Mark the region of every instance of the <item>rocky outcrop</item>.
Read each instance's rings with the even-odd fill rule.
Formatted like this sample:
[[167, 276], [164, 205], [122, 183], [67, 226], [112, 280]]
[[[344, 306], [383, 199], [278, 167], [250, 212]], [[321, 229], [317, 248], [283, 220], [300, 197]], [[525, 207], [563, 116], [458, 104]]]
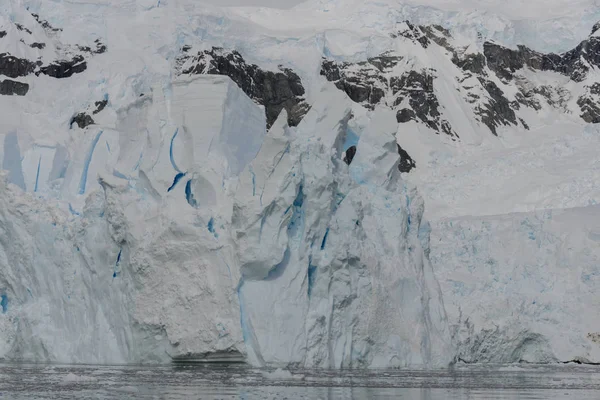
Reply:
[[106, 52], [107, 51], [107, 47], [99, 39], [94, 40], [95, 48], [93, 48], [89, 46], [77, 46], [78, 49], [83, 52], [93, 54], [101, 54]]
[[86, 127], [95, 123], [91, 116], [85, 113], [79, 113], [72, 117], [72, 118], [70, 122], [70, 128], [72, 128], [73, 124], [77, 124], [80, 129], [84, 129]]
[[72, 129], [75, 123], [81, 129], [83, 129], [90, 125], [96, 124], [90, 113], [93, 115], [99, 114], [105, 108], [108, 103], [107, 99], [95, 102], [93, 107], [90, 106], [85, 112], [80, 112], [73, 116], [70, 121], [69, 128]]
[[489, 95], [489, 100], [481, 106], [476, 108], [476, 114], [480, 116], [481, 121], [490, 129], [493, 134], [497, 136], [497, 128], [501, 125], [517, 124], [516, 114], [507, 98], [504, 95], [503, 91], [492, 81], [479, 78], [481, 83]]
[[600, 67], [600, 38], [592, 36], [582, 42], [575, 48], [567, 52], [560, 55], [552, 53], [545, 54], [534, 51], [524, 46], [520, 46], [515, 50], [490, 42], [484, 42], [484, 52], [489, 68], [502, 78], [508, 80], [512, 79], [514, 73], [526, 66], [535, 70], [558, 72], [569, 77], [576, 82], [582, 82], [588, 74], [590, 67]]
[[[442, 132], [453, 137], [458, 137], [451, 127], [449, 122], [442, 117], [439, 110], [440, 105], [434, 91], [434, 75], [429, 70], [410, 71], [397, 76], [394, 72], [394, 67], [402, 60], [401, 56], [389, 52], [376, 57], [357, 63], [339, 63], [335, 61], [324, 59], [321, 68], [321, 74], [329, 81], [333, 82], [337, 88], [345, 92], [349, 98], [371, 110], [381, 103], [397, 111], [397, 121], [401, 123], [413, 120], [419, 121], [425, 124], [437, 133]], [[420, 42], [416, 37], [415, 41]]]
[[72, 58], [74, 59], [68, 60], [58, 61], [46, 66], [40, 68], [36, 75], [42, 74], [50, 76], [58, 79], [71, 77], [74, 74], [84, 72], [87, 68], [87, 64], [83, 57], [79, 55]]
[[29, 34], [31, 35], [32, 33], [33, 32], [29, 29], [18, 23], [15, 23], [16, 28], [20, 31], [24, 31]]
[[7, 53], [0, 53], [0, 74], [12, 78], [24, 77], [34, 72], [38, 64], [33, 62], [26, 59], [18, 58], [11, 55]]
[[29, 85], [27, 83], [23, 83], [7, 79], [0, 82], [0, 95], [15, 95], [22, 96], [26, 95], [29, 89]]
[[577, 104], [580, 108], [582, 113], [581, 118], [585, 121], [589, 123], [600, 123], [600, 83], [595, 83], [591, 86], [586, 88], [586, 94], [582, 95], [577, 101]]
[[397, 150], [400, 157], [398, 168], [401, 172], [407, 173], [409, 172], [414, 168], [416, 168], [416, 163], [410, 156], [407, 151], [402, 148], [398, 143], [397, 145]]
[[42, 20], [38, 14], [32, 13], [31, 14], [38, 23], [46, 30], [52, 32], [58, 32], [62, 31], [62, 29], [53, 27], [47, 20]]
[[429, 46], [431, 42], [428, 36], [421, 28], [420, 26], [416, 26], [407, 21], [406, 21], [401, 24], [403, 29], [401, 29], [396, 33], [390, 35], [392, 38], [403, 37], [412, 41], [416, 43], [417, 42], [426, 49]]
[[385, 53], [377, 57], [371, 58], [363, 62], [355, 63], [338, 63], [331, 60], [323, 59], [320, 74], [330, 81], [334, 83], [337, 88], [345, 92], [351, 100], [364, 106], [369, 109], [374, 109], [384, 98], [386, 94], [390, 89], [388, 80], [385, 76], [402, 58], [389, 53]]
[[[390, 78], [390, 86], [395, 99], [393, 105], [394, 107], [403, 105], [407, 102], [412, 109], [416, 118], [429, 127], [437, 133], [442, 132], [453, 137], [459, 137], [452, 129], [449, 122], [442, 117], [439, 110], [440, 106], [439, 102], [434, 91], [434, 76], [426, 69], [421, 71], [411, 71], [399, 77], [394, 77]], [[402, 111], [401, 113], [404, 118], [411, 112]]]
[[95, 109], [93, 112], [94, 115], [97, 114], [103, 110], [106, 106], [109, 100], [105, 99], [104, 100], [98, 101], [95, 102]]
[[265, 107], [268, 129], [273, 124], [283, 109], [288, 113], [288, 126], [297, 126], [310, 108], [304, 98], [305, 91], [300, 78], [295, 72], [288, 68], [280, 67], [279, 71], [266, 71], [253, 64], [247, 64], [241, 54], [235, 50], [229, 51], [215, 47], [210, 50], [199, 51], [196, 55], [189, 55], [190, 47], [183, 47], [181, 56], [176, 61], [178, 73], [190, 75], [199, 74], [227, 75], [252, 99], [257, 103]]
[[356, 153], [356, 146], [354, 145], [352, 146], [350, 146], [345, 152], [343, 160], [347, 165], [350, 165]]
[[484, 55], [480, 53], [470, 54], [465, 55], [461, 59], [455, 52], [452, 59], [454, 64], [463, 70], [476, 74], [484, 74], [486, 65], [486, 59]]

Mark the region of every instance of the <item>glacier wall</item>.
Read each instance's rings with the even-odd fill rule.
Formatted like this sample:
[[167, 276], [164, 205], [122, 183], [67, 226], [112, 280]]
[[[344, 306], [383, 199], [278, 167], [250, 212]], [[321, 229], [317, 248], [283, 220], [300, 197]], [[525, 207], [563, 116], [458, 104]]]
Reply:
[[459, 217], [436, 222], [432, 227], [431, 261], [441, 285], [453, 337], [457, 345], [457, 359], [470, 363], [481, 362], [503, 363], [524, 362], [540, 363], [573, 361], [587, 363], [600, 361], [598, 309], [600, 305], [597, 290], [600, 273], [600, 207], [594, 205], [586, 207], [478, 217]]
[[[26, 96], [0, 96], [0, 309], [0, 359], [8, 360], [107, 363], [207, 360], [245, 361], [255, 365], [288, 365], [337, 368], [362, 367], [444, 366], [454, 361], [477, 362], [599, 362], [596, 287], [598, 207], [580, 208], [598, 201], [597, 130], [576, 116], [581, 85], [563, 93], [572, 113], [523, 108], [532, 131], [503, 128], [498, 138], [479, 128], [454, 86], [463, 75], [441, 48], [430, 52], [389, 36], [409, 19], [422, 24], [441, 23], [456, 34], [456, 47], [476, 52], [486, 39], [497, 39], [510, 46], [524, 41], [537, 49], [560, 51], [578, 43], [600, 16], [585, 0], [567, 18], [525, 20], [482, 10], [475, 12], [404, 5], [386, 1], [345, 8], [340, 1], [310, 2], [284, 16], [265, 10], [204, 8], [186, 0], [149, 0], [52, 2], [11, 0], [0, 6], [0, 51], [43, 65], [85, 54], [87, 69], [64, 80], [28, 72], [17, 80], [29, 88]], [[436, 67], [442, 85], [432, 85], [441, 109], [460, 133], [460, 141], [449, 143], [413, 121], [400, 126], [388, 109], [365, 110], [318, 75], [322, 57], [360, 62], [394, 48], [401, 54], [402, 72]], [[284, 112], [267, 133], [264, 112], [225, 76], [177, 77], [177, 57], [188, 47], [238, 49], [255, 68], [291, 67], [301, 76], [310, 110], [298, 126], [290, 129]], [[399, 178], [396, 140], [417, 161], [416, 171]], [[561, 76], [543, 73], [528, 80], [540, 88], [564, 85]], [[511, 100], [520, 88], [494, 79]], [[357, 146], [350, 166], [342, 158], [349, 145]], [[411, 183], [423, 192], [431, 225], [424, 221], [424, 202]], [[525, 213], [540, 207], [576, 209]], [[105, 55], [89, 50], [105, 42]], [[338, 12], [335, 26], [331, 25], [330, 6]], [[46, 26], [30, 13], [39, 13], [51, 24]], [[593, 84], [598, 69], [592, 68], [588, 83]]]
[[[72, 130], [68, 147], [59, 141], [42, 146], [23, 135], [6, 136], [3, 159], [8, 168], [0, 182], [0, 251], [2, 299], [0, 357], [9, 360], [106, 363], [153, 362], [193, 359], [246, 361], [254, 365], [293, 365], [316, 367], [444, 366], [453, 360], [453, 350], [439, 286], [428, 261], [426, 233], [422, 228], [423, 202], [414, 189], [400, 180], [395, 138], [396, 121], [392, 112], [378, 111], [357, 139], [357, 152], [350, 167], [342, 160], [352, 105], [337, 89], [327, 86], [297, 129], [287, 127], [285, 112], [266, 133], [264, 108], [253, 103], [228, 77], [200, 76], [174, 82], [167, 88], [157, 85], [131, 104], [116, 110], [114, 119], [98, 126]], [[26, 157], [16, 158], [7, 149], [16, 147]], [[38, 165], [57, 166], [53, 172]]]

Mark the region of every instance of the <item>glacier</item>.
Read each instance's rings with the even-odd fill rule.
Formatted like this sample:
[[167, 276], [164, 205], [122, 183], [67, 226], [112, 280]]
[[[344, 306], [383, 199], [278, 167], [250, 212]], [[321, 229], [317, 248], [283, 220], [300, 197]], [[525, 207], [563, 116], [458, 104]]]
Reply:
[[[402, 184], [395, 147], [395, 119], [391, 111], [374, 116], [372, 125], [362, 133], [351, 167], [342, 161], [352, 103], [335, 89], [325, 90], [295, 132], [287, 126], [285, 112], [266, 134], [264, 108], [254, 104], [228, 77], [200, 76], [173, 82], [168, 105], [159, 87], [152, 94], [152, 101], [142, 99], [123, 113], [123, 119], [169, 112], [164, 126], [151, 127], [156, 120], [140, 120], [150, 128], [141, 138], [104, 129], [81, 139], [84, 156], [70, 162], [62, 182], [51, 183], [63, 187], [62, 198], [69, 196], [76, 213], [43, 201], [36, 192], [22, 193], [5, 172], [2, 185], [3, 266], [2, 285], [9, 306], [0, 317], [4, 340], [2, 357], [11, 360], [112, 363], [184, 360], [246, 360], [255, 365], [300, 365], [311, 367], [443, 366], [452, 361], [450, 334], [440, 292], [419, 236], [424, 203], [414, 189]], [[139, 165], [133, 165], [139, 151], [143, 153]]]
[[[186, 0], [71, 1], [9, 0], [0, 5], [0, 82], [12, 88], [0, 97], [0, 360], [105, 364], [204, 361], [244, 362], [257, 366], [321, 368], [445, 367], [454, 363], [600, 363], [598, 291], [600, 169], [598, 124], [581, 119], [586, 108], [594, 120], [599, 68], [588, 60], [581, 61], [581, 82], [554, 71], [518, 66], [506, 80], [489, 60], [476, 72], [469, 69], [492, 40], [506, 55], [523, 43], [538, 51], [562, 53], [599, 34], [591, 29], [600, 19], [600, 9], [594, 1], [578, 0], [565, 17], [560, 1], [530, 3], [520, 16], [494, 2], [308, 0], [289, 10], [243, 7], [223, 8]], [[325, 77], [323, 62], [338, 66], [342, 76]], [[486, 123], [477, 112], [488, 107], [494, 123]], [[512, 121], [502, 119], [507, 108], [514, 109]], [[282, 110], [276, 119], [268, 109]], [[447, 123], [453, 134], [440, 132]]]

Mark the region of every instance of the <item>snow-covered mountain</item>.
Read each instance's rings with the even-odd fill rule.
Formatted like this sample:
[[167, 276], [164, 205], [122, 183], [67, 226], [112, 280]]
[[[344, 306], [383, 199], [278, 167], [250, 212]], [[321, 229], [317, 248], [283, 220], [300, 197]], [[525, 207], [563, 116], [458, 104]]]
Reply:
[[0, 359], [13, 360], [105, 363], [231, 360], [253, 364], [335, 368], [442, 366], [455, 362], [600, 362], [600, 205], [600, 155], [600, 6], [595, 0], [573, 0], [567, 13], [563, 1], [400, 1], [310, 0], [288, 10], [264, 8], [221, 8], [189, 0], [70, 1], [10, 0], [0, 6]]

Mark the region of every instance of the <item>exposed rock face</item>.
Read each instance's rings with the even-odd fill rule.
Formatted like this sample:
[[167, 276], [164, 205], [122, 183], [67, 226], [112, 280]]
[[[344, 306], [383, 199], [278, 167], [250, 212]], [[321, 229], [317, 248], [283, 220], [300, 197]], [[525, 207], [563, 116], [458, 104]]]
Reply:
[[11, 78], [23, 77], [33, 73], [37, 65], [35, 63], [28, 60], [15, 57], [7, 53], [0, 53], [0, 74], [7, 76]]
[[91, 106], [84, 112], [77, 113], [71, 120], [69, 126], [72, 130], [73, 124], [77, 124], [80, 129], [83, 129], [90, 125], [96, 124], [90, 113], [93, 115], [99, 114], [106, 106], [109, 100], [105, 99], [100, 101], [96, 101], [92, 110]]
[[70, 129], [75, 123], [80, 127], [78, 128], [83, 129], [86, 127], [95, 123], [91, 116], [85, 113], [79, 113], [73, 117], [70, 122]]
[[563, 54], [559, 55], [551, 53], [545, 54], [534, 51], [524, 46], [518, 46], [518, 50], [514, 50], [489, 42], [484, 43], [484, 54], [488, 62], [488, 66], [501, 77], [508, 80], [512, 79], [514, 73], [518, 70], [526, 66], [532, 69], [546, 71], [553, 71], [569, 76], [573, 81], [580, 82], [584, 80], [591, 66], [596, 67], [600, 66], [600, 38], [595, 37], [591, 37], [582, 42], [575, 48]]
[[[92, 55], [104, 53], [107, 49], [100, 39], [96, 39], [94, 48], [87, 46], [56, 45], [56, 50], [63, 54], [64, 59], [48, 62], [43, 60], [41, 56], [34, 60], [17, 57], [7, 52], [0, 53], [0, 74], [12, 78], [24, 77], [34, 73], [37, 77], [42, 74], [55, 78], [68, 78], [87, 69], [86, 53]], [[9, 80], [5, 81], [3, 89], [5, 93], [23, 95], [28, 92], [30, 86]], [[31, 14], [35, 19], [46, 30], [46, 38], [52, 37], [63, 29], [55, 28], [45, 20], [41, 20], [38, 14]], [[29, 48], [42, 50], [46, 48], [49, 42], [37, 41], [28, 44], [29, 40], [12, 38], [8, 40], [16, 40]], [[13, 23], [18, 30], [33, 35], [31, 30], [18, 23]], [[0, 31], [0, 39], [8, 35], [7, 31]], [[29, 54], [26, 49], [23, 54]]]
[[398, 144], [397, 145], [397, 149], [400, 156], [400, 161], [398, 167], [401, 173], [402, 172], [406, 173], [410, 172], [413, 168], [416, 168], [416, 164], [415, 162], [405, 150]]
[[[464, 101], [470, 105], [477, 120], [488, 127], [496, 137], [501, 126], [521, 126], [528, 131], [529, 125], [524, 116], [518, 115], [522, 106], [538, 111], [548, 105], [562, 113], [573, 113], [569, 90], [559, 86], [537, 85], [529, 81], [520, 71], [526, 67], [534, 71], [553, 71], [569, 77], [572, 81], [579, 83], [585, 80], [591, 67], [600, 67], [600, 37], [591, 36], [574, 49], [562, 54], [544, 54], [522, 46], [512, 49], [487, 41], [483, 45], [483, 53], [468, 53], [469, 49], [454, 45], [453, 38], [448, 30], [440, 26], [417, 26], [403, 21], [398, 31], [389, 36], [403, 42], [401, 46], [421, 47], [414, 53], [436, 52], [445, 56], [458, 68], [455, 79], [464, 95]], [[371, 110], [382, 103], [395, 110], [397, 123], [419, 121], [438, 133], [444, 133], [456, 140], [460, 135], [453, 128], [449, 116], [444, 115], [436, 90], [437, 71], [433, 68], [427, 69], [411, 66], [416, 57], [409, 49], [406, 53], [386, 52], [377, 57], [354, 63], [323, 59], [320, 73], [355, 102]], [[588, 88], [577, 101], [583, 121], [597, 124], [600, 117], [600, 96], [594, 93], [598, 89]], [[596, 32], [600, 27], [599, 22], [592, 31]], [[443, 85], [447, 88], [447, 80]]]
[[423, 31], [421, 27], [416, 26], [405, 20], [403, 29], [394, 34], [391, 35], [392, 38], [403, 37], [419, 43], [425, 48], [429, 46], [431, 42], [427, 34]]
[[107, 48], [100, 40], [101, 39], [97, 39], [93, 42], [95, 43], [95, 48], [92, 48], [88, 46], [77, 46], [78, 49], [83, 52], [93, 54], [101, 54], [106, 52]]
[[346, 150], [343, 161], [348, 165], [350, 165], [356, 153], [356, 146], [353, 145]]
[[589, 123], [600, 123], [600, 83], [594, 83], [592, 86], [587, 88], [587, 93], [580, 97], [577, 102], [578, 106], [580, 107], [582, 112], [581, 117], [583, 120]]
[[486, 59], [484, 55], [480, 53], [472, 54], [468, 54], [463, 58], [461, 60], [455, 52], [452, 60], [458, 67], [464, 70], [477, 74], [483, 74], [486, 64]]
[[86, 70], [87, 64], [84, 60], [83, 56], [77, 55], [72, 60], [68, 60], [58, 61], [53, 63], [47, 66], [42, 67], [36, 74], [38, 75], [41, 73], [58, 79], [71, 77], [73, 74], [80, 73]]
[[[435, 94], [433, 85], [434, 77], [429, 71], [424, 70], [422, 71], [412, 71], [399, 77], [392, 77], [390, 80], [390, 86], [392, 90], [392, 94], [396, 96], [393, 105], [398, 106], [406, 103], [405, 98], [414, 112], [416, 118], [438, 133], [442, 132], [450, 136], [456, 137], [458, 136], [452, 129], [449, 122], [442, 118], [439, 110], [440, 104]], [[406, 113], [401, 116], [406, 118]]]
[[54, 32], [58, 32], [62, 31], [62, 29], [53, 27], [47, 20], [42, 20], [38, 14], [32, 13], [31, 14], [35, 19], [42, 27], [48, 31]]
[[97, 114], [103, 110], [106, 106], [109, 100], [105, 99], [101, 101], [96, 101], [95, 104], [96, 108], [93, 112], [94, 115]]
[[[392, 53], [385, 53], [377, 57], [370, 58], [366, 61], [357, 63], [338, 63], [334, 61], [324, 59], [322, 63], [321, 75], [333, 82], [337, 88], [343, 91], [355, 102], [360, 104], [369, 109], [374, 109], [376, 105], [383, 103], [397, 111], [397, 122], [404, 122], [417, 120], [422, 122], [438, 133], [442, 132], [453, 137], [459, 136], [452, 130], [449, 122], [441, 117], [439, 110], [439, 102], [434, 92], [433, 80], [434, 76], [431, 72], [426, 70], [405, 72], [399, 76], [394, 73], [394, 68], [403, 58]], [[414, 31], [411, 30], [410, 38], [421, 44], [419, 38], [425, 36], [414, 37]], [[419, 29], [411, 25], [415, 31]]]
[[337, 88], [345, 92], [354, 102], [359, 103], [368, 109], [372, 109], [384, 99], [386, 93], [390, 91], [389, 82], [385, 76], [402, 58], [388, 53], [357, 63], [339, 63], [324, 59], [322, 65], [320, 75], [325, 76], [328, 81], [334, 82]]
[[299, 76], [289, 68], [280, 67], [280, 71], [266, 71], [253, 64], [247, 64], [239, 52], [235, 51], [227, 51], [221, 48], [214, 47], [210, 50], [201, 51], [193, 56], [188, 55], [190, 47], [183, 47], [181, 56], [177, 59], [179, 74], [211, 74], [228, 76], [251, 98], [257, 103], [264, 106], [267, 118], [267, 127], [270, 128], [284, 108], [288, 114], [288, 126], [297, 126], [310, 108], [304, 99], [305, 90]]
[[517, 124], [516, 114], [512, 108], [510, 103], [504, 95], [503, 91], [493, 82], [479, 77], [480, 82], [484, 87], [490, 97], [489, 101], [477, 109], [483, 123], [487, 125], [493, 134], [497, 136], [497, 132], [496, 128], [501, 125]]
[[0, 82], [0, 95], [15, 95], [22, 96], [26, 95], [29, 89], [29, 85], [27, 84], [7, 79]]
[[16, 28], [20, 31], [24, 31], [28, 33], [28, 34], [32, 34], [32, 31], [29, 29], [18, 23], [15, 23]]

